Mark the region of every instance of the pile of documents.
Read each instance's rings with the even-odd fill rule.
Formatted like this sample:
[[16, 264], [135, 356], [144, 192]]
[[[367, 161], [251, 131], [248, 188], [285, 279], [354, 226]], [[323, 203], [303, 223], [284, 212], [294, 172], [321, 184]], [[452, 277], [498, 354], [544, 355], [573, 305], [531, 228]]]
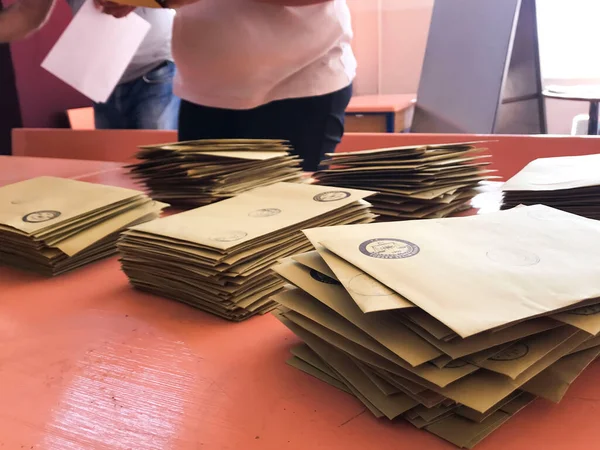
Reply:
[[316, 250], [284, 259], [273, 268], [282, 279], [293, 286], [273, 297], [281, 306], [274, 314], [304, 342], [293, 349], [290, 364], [357, 397], [377, 417], [392, 420], [401, 417], [417, 427], [467, 449], [474, 446], [538, 396], [558, 403], [577, 376], [600, 354], [600, 223], [540, 205], [472, 217], [319, 228], [304, 231]]
[[596, 220], [600, 220], [600, 153], [591, 155], [545, 158], [537, 159], [528, 164], [524, 169], [504, 184], [502, 209], [508, 209], [520, 205], [526, 205], [543, 204], [551, 207]]
[[298, 157], [290, 154], [287, 142], [276, 140], [201, 140], [142, 147], [135, 157], [142, 161], [129, 167], [134, 178], [148, 188], [155, 199], [175, 204], [193, 206], [202, 206], [237, 195], [248, 190], [279, 182], [296, 182], [303, 179]]
[[139, 191], [52, 177], [39, 177], [0, 188], [0, 262], [5, 264], [51, 276], [58, 275], [116, 253], [116, 242], [121, 231], [128, 227], [158, 218], [162, 209], [169, 205], [156, 202]]
[[491, 175], [495, 171], [486, 169], [489, 163], [485, 148], [481, 148], [479, 143], [456, 143], [452, 144], [414, 146], [329, 154], [323, 165], [332, 166], [328, 169], [316, 172], [313, 176], [319, 184], [375, 190], [379, 193], [369, 200], [373, 205], [373, 211], [380, 216], [382, 220], [441, 218], [470, 208], [471, 199], [478, 193], [477, 186], [483, 181], [498, 178]]
[[300, 230], [307, 228], [336, 225], [370, 223], [375, 217], [369, 210], [369, 205], [364, 199], [372, 192], [347, 189], [340, 189], [294, 183], [279, 183], [253, 190], [233, 198], [135, 227], [124, 233], [118, 245], [123, 269], [134, 287], [154, 294], [183, 302], [233, 321], [240, 321], [257, 314], [264, 314], [277, 306], [270, 297], [283, 289], [284, 283], [269, 269], [278, 259], [310, 249], [310, 244]]

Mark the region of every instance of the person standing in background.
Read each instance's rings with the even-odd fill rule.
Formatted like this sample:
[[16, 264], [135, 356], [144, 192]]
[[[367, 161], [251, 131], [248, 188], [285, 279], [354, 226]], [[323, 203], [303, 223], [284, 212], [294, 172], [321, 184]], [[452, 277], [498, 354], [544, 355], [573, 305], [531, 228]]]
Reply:
[[[125, 72], [120, 82], [106, 103], [94, 103], [95, 126], [99, 129], [177, 129], [180, 100], [173, 92], [173, 82], [176, 70], [171, 53], [171, 40], [174, 12], [167, 9], [137, 8], [128, 8], [127, 12], [133, 11], [150, 23], [151, 28]], [[43, 26], [50, 15], [56, 0], [18, 0], [0, 13], [0, 43], [10, 42], [25, 37]], [[86, 0], [66, 0], [75, 14]]]
[[[325, 153], [334, 151], [344, 132], [344, 114], [352, 94], [352, 83], [356, 73], [356, 61], [351, 48], [352, 33], [350, 12], [345, 0], [160, 0], [161, 5], [177, 10], [173, 32], [173, 52], [178, 71], [175, 82], [175, 91], [182, 99], [179, 120], [179, 140], [223, 138], [272, 138], [289, 140], [297, 154], [304, 160], [303, 168], [308, 171], [316, 170]], [[128, 14], [128, 7], [103, 0], [96, 0], [106, 12], [117, 17]]]

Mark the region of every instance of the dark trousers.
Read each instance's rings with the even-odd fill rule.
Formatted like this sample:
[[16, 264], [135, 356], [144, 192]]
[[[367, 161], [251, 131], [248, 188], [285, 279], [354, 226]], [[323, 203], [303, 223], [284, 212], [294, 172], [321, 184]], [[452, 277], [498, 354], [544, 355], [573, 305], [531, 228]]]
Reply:
[[214, 108], [198, 105], [182, 100], [179, 117], [179, 141], [202, 139], [240, 138], [257, 139], [284, 139], [290, 141], [296, 154], [303, 158], [303, 169], [307, 171], [315, 171], [326, 153], [334, 152], [344, 132], [344, 115], [352, 94], [352, 84], [344, 89], [322, 96], [280, 100], [249, 110], [233, 110]]

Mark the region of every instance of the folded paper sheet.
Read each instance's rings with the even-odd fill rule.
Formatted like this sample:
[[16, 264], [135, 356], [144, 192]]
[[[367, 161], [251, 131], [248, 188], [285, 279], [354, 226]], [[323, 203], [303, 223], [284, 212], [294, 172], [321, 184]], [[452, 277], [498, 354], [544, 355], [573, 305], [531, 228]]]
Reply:
[[87, 0], [80, 9], [42, 63], [42, 67], [95, 102], [103, 103], [107, 101], [149, 30], [151, 25], [135, 13], [119, 19], [103, 13], [95, 7], [93, 0]]

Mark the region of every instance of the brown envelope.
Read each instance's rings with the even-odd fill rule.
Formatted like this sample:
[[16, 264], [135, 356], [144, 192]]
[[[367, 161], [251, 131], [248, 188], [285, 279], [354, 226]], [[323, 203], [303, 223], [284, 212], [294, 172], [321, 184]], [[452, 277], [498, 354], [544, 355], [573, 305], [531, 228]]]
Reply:
[[587, 332], [594, 336], [600, 334], [600, 304], [585, 306], [553, 315], [551, 317], [555, 320], [571, 325]]
[[577, 328], [573, 327], [567, 325], [523, 339], [485, 361], [481, 362], [479, 366], [496, 373], [504, 374], [514, 380], [521, 374], [534, 364], [571, 337], [578, 332]]
[[[248, 192], [229, 200], [164, 218], [149, 226], [139, 226], [134, 229], [141, 232], [161, 235], [182, 241], [188, 241], [221, 251], [230, 250], [247, 242], [301, 223], [351, 204], [372, 194], [371, 192], [289, 183], [280, 183]], [[290, 198], [294, 198], [293, 207], [290, 207]]]
[[[320, 243], [325, 247], [401, 294], [455, 331], [460, 336], [465, 337], [528, 318], [546, 314], [600, 296], [600, 289], [594, 284], [600, 274], [600, 225], [586, 219], [552, 220], [540, 220], [534, 215], [550, 210], [543, 206], [533, 206], [468, 218], [395, 223], [385, 236], [373, 227], [370, 238], [364, 238], [365, 228], [356, 237], [332, 239]], [[431, 282], [431, 271], [438, 273], [436, 283]], [[480, 301], [483, 298], [493, 298], [493, 303]], [[559, 216], [567, 213], [551, 210]]]
[[[437, 349], [388, 315], [381, 315], [363, 314], [341, 286], [337, 284], [332, 284], [329, 280], [320, 281], [319, 276], [305, 267], [293, 261], [287, 261], [273, 267], [273, 270], [290, 283], [297, 286], [335, 312], [362, 331], [408, 363], [417, 366], [436, 358], [442, 354]], [[277, 300], [287, 307], [297, 311], [304, 315], [308, 314], [306, 308], [311, 306], [307, 297], [293, 291], [285, 295], [280, 296]], [[315, 306], [311, 311], [310, 316], [314, 321], [315, 314], [327, 314], [326, 310]]]
[[351, 393], [351, 391], [341, 382], [339, 380], [316, 368], [312, 365], [295, 356], [294, 356], [286, 361], [287, 364], [308, 374], [347, 393]]
[[[67, 179], [50, 177], [40, 177], [5, 186], [0, 188], [0, 223], [32, 235], [43, 229], [78, 217], [100, 208], [139, 196], [141, 192], [123, 188], [100, 185]], [[42, 193], [52, 193], [52, 195], [42, 195]]]
[[523, 386], [522, 389], [535, 395], [557, 403], [561, 401], [570, 386], [574, 381], [583, 371], [590, 364], [600, 355], [600, 347], [596, 346], [564, 357], [536, 376]]

